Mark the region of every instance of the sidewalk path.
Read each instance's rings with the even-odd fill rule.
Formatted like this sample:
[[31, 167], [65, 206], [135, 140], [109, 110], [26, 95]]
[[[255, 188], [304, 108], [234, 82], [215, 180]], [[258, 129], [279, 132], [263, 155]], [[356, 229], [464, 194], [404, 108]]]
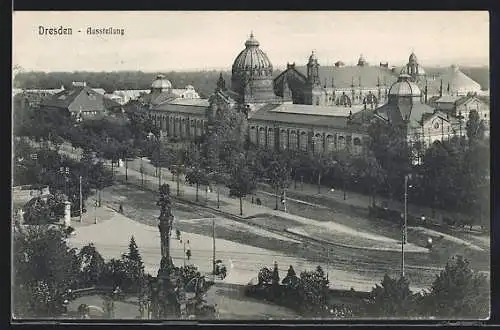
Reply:
[[[259, 270], [263, 267], [272, 267], [274, 261], [278, 262], [281, 279], [286, 276], [289, 265], [293, 265], [297, 273], [306, 270], [313, 270], [319, 265], [329, 273], [332, 288], [345, 289], [349, 290], [351, 287], [359, 291], [369, 291], [379, 279], [383, 277], [383, 272], [364, 275], [354, 272], [331, 268], [328, 264], [315, 262], [252, 246], [221, 239], [216, 239], [217, 258], [225, 261], [230, 269], [224, 283], [245, 285], [253, 278], [257, 276]], [[139, 248], [147, 272], [153, 275], [157, 274], [161, 257], [160, 250], [160, 239], [157, 227], [145, 225], [130, 219], [118, 213], [114, 213], [111, 219], [92, 225], [79, 228], [74, 236], [69, 239], [70, 246], [80, 248], [92, 242], [105, 259], [120, 258], [122, 254], [127, 252], [130, 238], [133, 235]], [[212, 268], [212, 238], [208, 236], [186, 233], [183, 238], [183, 243], [171, 238], [171, 253], [174, 263], [179, 266], [186, 264], [196, 264], [202, 272], [210, 272]], [[184, 257], [184, 243], [188, 239], [192, 252], [192, 259], [188, 261]]]
[[[249, 217], [261, 216], [265, 214], [271, 215], [291, 220], [302, 224], [304, 231], [309, 234], [306, 234], [293, 228], [290, 232], [306, 237], [314, 236], [318, 233], [322, 233], [326, 240], [334, 244], [341, 239], [350, 241], [350, 244], [344, 244], [341, 246], [390, 251], [399, 252], [400, 248], [398, 241], [382, 236], [366, 232], [355, 230], [347, 226], [342, 225], [335, 222], [329, 222], [319, 221], [284, 212], [277, 210], [273, 210], [261, 205], [253, 204], [244, 199], [243, 204], [244, 216]], [[239, 200], [235, 198], [231, 198], [224, 195], [220, 195], [219, 200], [225, 202], [220, 206], [220, 210], [235, 216], [240, 216], [240, 211]], [[154, 190], [158, 190], [158, 178], [144, 173], [142, 175], [145, 181], [145, 186]], [[183, 185], [182, 195], [184, 199], [194, 200], [196, 192], [196, 188], [188, 185]], [[216, 205], [217, 201], [217, 194], [214, 192], [200, 194], [200, 200], [207, 200], [209, 205]], [[428, 249], [411, 244], [406, 244], [407, 252], [428, 253]], [[129, 181], [142, 181], [141, 174], [134, 170], [129, 168], [128, 173]], [[170, 181], [171, 177], [162, 178], [162, 182], [167, 183], [174, 188], [172, 193], [176, 193], [176, 182]], [[125, 169], [118, 167], [117, 172], [124, 173]], [[334, 239], [328, 238], [328, 233], [332, 234]]]
[[[308, 226], [321, 227], [337, 233], [341, 233], [367, 240], [355, 245], [360, 247], [378, 245], [384, 239], [388, 242], [395, 243], [389, 238], [369, 233], [352, 229], [334, 222], [326, 223], [306, 218], [299, 217], [279, 211], [274, 210], [248, 202], [248, 195], [243, 202], [244, 216], [248, 218], [264, 214], [271, 214], [288, 219], [297, 220]], [[356, 193], [348, 192], [346, 201], [343, 197], [343, 192], [338, 190], [332, 191], [323, 186], [319, 195], [317, 191], [317, 185], [306, 183], [296, 185], [298, 189], [294, 189], [292, 184], [289, 191], [298, 195], [314, 197], [326, 198], [339, 203], [365, 209], [371, 204], [370, 197]], [[128, 174], [130, 181], [140, 180], [141, 174], [138, 170], [142, 168], [146, 187], [153, 190], [158, 190], [158, 179], [155, 168], [147, 158], [137, 159], [128, 162]], [[219, 187], [221, 204], [220, 210], [238, 216], [240, 211], [238, 198], [227, 198], [227, 189]], [[184, 184], [185, 180], [182, 176], [179, 183], [182, 197], [192, 200], [196, 192], [195, 187]], [[175, 194], [177, 183], [168, 169], [162, 167], [161, 174], [161, 182], [171, 185], [171, 189]], [[212, 205], [217, 205], [217, 195], [215, 191], [206, 193], [201, 186], [199, 192], [200, 201], [205, 200]], [[430, 209], [421, 208], [408, 204], [409, 213], [419, 212], [417, 216], [424, 215], [430, 218], [432, 213]], [[472, 247], [472, 249], [481, 248], [464, 238], [460, 238], [442, 233], [443, 236], [452, 237], [455, 242]], [[60, 151], [78, 159], [79, 150], [74, 151], [70, 146], [63, 145]], [[480, 236], [468, 238], [484, 247], [485, 240]], [[115, 172], [125, 174], [125, 167], [115, 167]], [[402, 207], [401, 203], [392, 200], [391, 207]], [[313, 204], [308, 202], [294, 199], [307, 204]], [[321, 232], [316, 229], [312, 228], [312, 232]], [[372, 245], [371, 241], [379, 241]], [[409, 250], [413, 249], [408, 245]]]

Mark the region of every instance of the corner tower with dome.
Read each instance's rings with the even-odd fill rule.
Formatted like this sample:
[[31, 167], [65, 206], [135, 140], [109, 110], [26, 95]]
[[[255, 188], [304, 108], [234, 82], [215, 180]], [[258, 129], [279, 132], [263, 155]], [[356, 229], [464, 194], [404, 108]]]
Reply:
[[259, 48], [260, 44], [251, 32], [249, 39], [245, 43], [245, 48], [237, 56], [232, 66], [231, 89], [238, 94], [238, 102], [248, 104], [255, 104], [268, 103], [275, 100], [275, 96], [273, 88], [273, 67], [271, 62], [265, 53]]
[[366, 111], [362, 111], [354, 116], [357, 118], [367, 118], [369, 122], [372, 119], [380, 121], [388, 125], [402, 128], [408, 142], [414, 152], [413, 159], [415, 164], [421, 163], [423, 150], [437, 140], [441, 141], [449, 139], [453, 136], [457, 135], [459, 123], [456, 118], [425, 104], [422, 91], [409, 74], [403, 73], [399, 75], [398, 80], [390, 88], [388, 94], [388, 102], [375, 110], [370, 112]]

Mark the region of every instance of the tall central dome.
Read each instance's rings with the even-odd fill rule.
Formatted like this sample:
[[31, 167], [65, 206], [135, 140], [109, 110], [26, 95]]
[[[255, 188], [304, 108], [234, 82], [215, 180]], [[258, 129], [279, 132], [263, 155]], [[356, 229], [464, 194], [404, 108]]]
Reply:
[[245, 48], [238, 55], [234, 61], [232, 68], [232, 90], [238, 93], [241, 97], [240, 101], [247, 103], [264, 103], [272, 101], [274, 97], [272, 74], [273, 70], [272, 64], [266, 54], [259, 48], [260, 44], [255, 38], [253, 32], [245, 43]]

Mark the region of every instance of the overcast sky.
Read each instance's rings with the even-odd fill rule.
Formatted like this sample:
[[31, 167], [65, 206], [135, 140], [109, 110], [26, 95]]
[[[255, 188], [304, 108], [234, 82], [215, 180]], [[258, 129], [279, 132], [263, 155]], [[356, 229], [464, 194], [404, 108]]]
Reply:
[[[489, 16], [487, 11], [466, 12], [392, 12], [388, 11], [368, 12], [290, 12], [209, 12], [180, 12], [15, 12], [13, 16], [13, 64], [21, 66], [24, 70], [67, 71], [81, 70], [94, 71], [134, 70], [151, 71], [230, 68], [234, 59], [244, 47], [244, 42], [252, 31], [275, 67], [283, 67], [288, 62], [305, 63], [312, 50], [316, 51], [321, 65], [330, 65], [339, 59], [348, 64], [355, 64], [361, 53], [371, 63], [388, 62], [395, 65], [405, 64], [412, 49], [423, 66], [438, 65], [447, 66], [453, 63], [464, 65], [486, 65], [489, 61]], [[72, 36], [53, 36], [39, 35], [39, 26], [52, 27], [71, 27], [74, 31]], [[87, 27], [125, 29], [124, 36], [116, 35], [100, 36], [86, 35]]]

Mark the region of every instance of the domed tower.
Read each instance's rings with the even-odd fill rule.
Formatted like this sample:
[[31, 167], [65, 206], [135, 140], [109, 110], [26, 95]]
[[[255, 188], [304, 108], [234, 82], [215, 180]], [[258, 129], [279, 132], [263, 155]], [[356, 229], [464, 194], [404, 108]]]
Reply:
[[425, 72], [423, 68], [419, 65], [417, 58], [414, 52], [412, 52], [409, 57], [409, 59], [407, 65], [402, 68], [401, 74], [406, 74], [410, 76], [412, 81], [415, 82], [420, 82], [425, 79]]
[[403, 120], [409, 120], [413, 106], [416, 104], [422, 104], [422, 93], [420, 89], [417, 84], [411, 81], [411, 77], [407, 74], [400, 74], [398, 80], [393, 84], [389, 90], [388, 95], [388, 106], [395, 106], [400, 109], [401, 116]]
[[308, 82], [312, 85], [320, 85], [319, 70], [319, 66], [318, 59], [315, 53], [315, 51], [312, 51], [312, 53], [309, 58], [307, 66], [307, 76]]
[[172, 89], [172, 85], [170, 81], [166, 79], [165, 75], [161, 74], [159, 74], [152, 83], [151, 88], [151, 92], [154, 93], [154, 92], [159, 93], [168, 92]]
[[252, 33], [249, 38], [245, 43], [245, 49], [241, 51], [234, 61], [232, 68], [231, 89], [238, 94], [240, 98], [238, 101], [244, 103], [266, 103], [275, 100], [273, 85], [273, 80], [272, 76], [273, 70], [272, 64], [267, 56], [259, 47], [259, 43]]
[[321, 85], [319, 74], [319, 63], [315, 51], [312, 51], [307, 64], [307, 83], [304, 92], [304, 103], [311, 105], [324, 105], [326, 96], [325, 92]]

